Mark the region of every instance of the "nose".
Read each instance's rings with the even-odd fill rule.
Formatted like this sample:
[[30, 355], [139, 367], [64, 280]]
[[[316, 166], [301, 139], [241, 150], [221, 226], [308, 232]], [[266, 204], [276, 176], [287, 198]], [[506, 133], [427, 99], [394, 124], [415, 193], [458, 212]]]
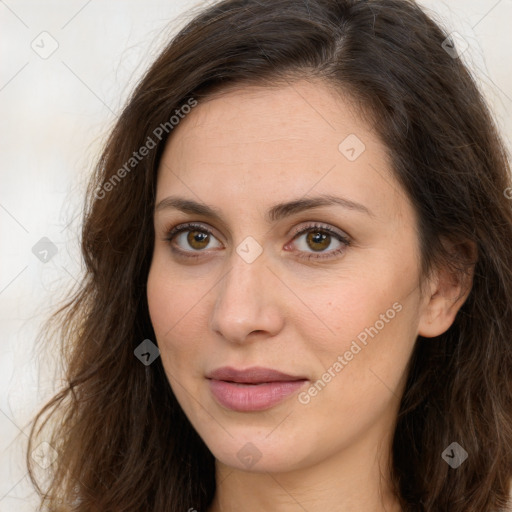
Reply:
[[229, 269], [212, 292], [217, 293], [210, 319], [210, 328], [229, 342], [240, 344], [264, 336], [271, 337], [276, 335], [282, 328], [284, 320], [279, 302], [278, 293], [283, 286], [270, 269], [264, 252], [254, 261], [248, 263], [234, 250], [229, 262]]

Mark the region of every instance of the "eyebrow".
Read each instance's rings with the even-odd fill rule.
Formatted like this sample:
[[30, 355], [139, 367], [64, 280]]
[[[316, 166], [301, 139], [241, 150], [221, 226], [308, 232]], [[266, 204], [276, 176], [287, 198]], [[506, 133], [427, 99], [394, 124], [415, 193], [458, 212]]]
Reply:
[[[336, 205], [374, 217], [374, 215], [366, 206], [348, 199], [327, 194], [313, 197], [301, 198], [287, 202], [279, 203], [271, 207], [266, 214], [266, 221], [269, 223], [276, 222], [282, 219], [303, 211], [320, 207]], [[186, 213], [211, 217], [219, 222], [223, 222], [221, 210], [215, 207], [178, 196], [170, 196], [161, 200], [156, 206], [154, 212], [156, 213], [165, 209], [174, 208]]]

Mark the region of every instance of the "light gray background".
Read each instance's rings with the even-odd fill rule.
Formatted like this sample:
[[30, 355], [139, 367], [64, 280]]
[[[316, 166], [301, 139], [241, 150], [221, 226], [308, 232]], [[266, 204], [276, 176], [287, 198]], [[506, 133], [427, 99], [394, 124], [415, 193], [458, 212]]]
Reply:
[[[187, 21], [186, 9], [206, 3], [181, 0], [82, 0], [52, 1], [0, 0], [0, 31], [3, 40], [0, 50], [1, 161], [0, 218], [1, 241], [0, 264], [0, 512], [35, 510], [36, 501], [29, 485], [23, 456], [29, 421], [36, 409], [59, 388], [59, 380], [52, 377], [56, 369], [54, 354], [40, 354], [35, 345], [35, 337], [42, 322], [80, 274], [79, 217], [85, 183], [103, 141], [137, 78], [156, 54], [164, 41]], [[423, 0], [420, 4], [432, 10], [449, 30], [459, 32], [470, 46], [462, 57], [472, 68], [490, 104], [509, 146], [512, 139], [512, 30], [512, 0]], [[46, 263], [40, 262], [31, 249], [42, 237], [49, 237], [59, 252]], [[53, 44], [59, 46], [51, 56], [43, 55]]]

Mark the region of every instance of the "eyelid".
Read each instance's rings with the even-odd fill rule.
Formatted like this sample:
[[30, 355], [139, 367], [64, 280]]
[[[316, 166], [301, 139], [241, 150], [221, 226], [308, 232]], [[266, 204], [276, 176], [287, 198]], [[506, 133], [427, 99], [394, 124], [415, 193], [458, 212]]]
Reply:
[[286, 246], [292, 244], [296, 239], [309, 232], [314, 232], [314, 231], [327, 233], [332, 238], [336, 239], [341, 245], [339, 248], [326, 251], [312, 252], [299, 250], [297, 256], [298, 259], [305, 260], [312, 262], [322, 262], [322, 260], [335, 260], [343, 256], [345, 252], [352, 244], [352, 238], [343, 232], [329, 225], [323, 225], [323, 223], [314, 222], [314, 223], [296, 229], [292, 239]]
[[[324, 223], [320, 221], [301, 222], [299, 226], [294, 228], [288, 236], [294, 238], [298, 235], [309, 229], [316, 229], [314, 228], [322, 229], [337, 235], [347, 241], [352, 241], [352, 237], [345, 231], [342, 231], [335, 227]], [[164, 227], [164, 231], [166, 238], [166, 240], [181, 230], [188, 228], [207, 231], [214, 235], [218, 239], [222, 239], [222, 236], [216, 236], [216, 229], [207, 224], [202, 223], [202, 221], [195, 222], [193, 221], [178, 224], [172, 228], [172, 224], [168, 227]]]
[[351, 241], [351, 237], [347, 233], [329, 225], [321, 222], [311, 221], [311, 223], [301, 226], [303, 227], [294, 228], [292, 234], [293, 240], [298, 235], [313, 229], [323, 230], [327, 232], [337, 236], [346, 241]]
[[[352, 237], [345, 232], [329, 225], [324, 225], [324, 223], [315, 221], [311, 221], [293, 229], [292, 234], [288, 235], [292, 237], [290, 241], [285, 245], [288, 245], [300, 236], [315, 229], [326, 232], [331, 236], [335, 238], [347, 248], [351, 245], [353, 241]], [[197, 222], [186, 222], [165, 230], [166, 234], [164, 240], [171, 243], [178, 234], [196, 229], [196, 230], [208, 233], [218, 240], [219, 239], [214, 232], [217, 230], [207, 225]], [[343, 249], [337, 249], [318, 253], [316, 257], [314, 252], [298, 251], [296, 252], [309, 254], [311, 256], [298, 256], [303, 259], [327, 259], [331, 257], [335, 257]], [[203, 251], [185, 250], [172, 247], [173, 251], [184, 255], [191, 258], [199, 257]]]
[[210, 226], [206, 224], [201, 223], [192, 221], [179, 224], [173, 227], [169, 227], [164, 229], [165, 235], [165, 240], [169, 241], [177, 235], [187, 231], [197, 229], [195, 230], [206, 232], [212, 235], [218, 239], [224, 238], [216, 236], [216, 230]]

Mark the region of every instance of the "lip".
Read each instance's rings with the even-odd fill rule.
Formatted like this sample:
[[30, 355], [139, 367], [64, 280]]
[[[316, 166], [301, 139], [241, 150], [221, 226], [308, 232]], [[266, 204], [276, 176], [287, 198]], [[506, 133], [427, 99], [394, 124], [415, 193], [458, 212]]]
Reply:
[[218, 380], [242, 383], [256, 384], [274, 382], [288, 382], [307, 379], [303, 376], [295, 376], [268, 368], [257, 366], [252, 367], [242, 370], [227, 366], [216, 369], [208, 374], [207, 373], [207, 378]]
[[215, 370], [207, 375], [210, 391], [219, 404], [234, 411], [245, 412], [266, 410], [277, 404], [292, 394], [304, 385], [307, 381], [307, 377], [290, 375], [273, 369], [261, 367], [253, 367], [241, 370], [230, 367], [223, 367]]

